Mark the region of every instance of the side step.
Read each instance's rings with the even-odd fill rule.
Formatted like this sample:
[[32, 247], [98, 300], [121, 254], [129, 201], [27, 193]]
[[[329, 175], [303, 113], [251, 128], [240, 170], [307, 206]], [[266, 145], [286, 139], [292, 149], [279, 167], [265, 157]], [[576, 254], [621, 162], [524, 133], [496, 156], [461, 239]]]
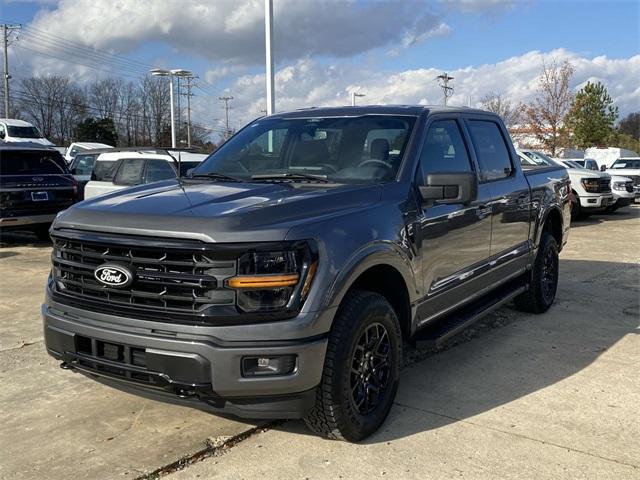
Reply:
[[494, 291], [490, 293], [486, 296], [440, 319], [427, 323], [422, 329], [418, 331], [414, 339], [416, 348], [423, 349], [434, 349], [439, 347], [446, 341], [473, 324], [488, 313], [514, 298], [528, 289], [528, 285], [521, 281], [510, 282]]

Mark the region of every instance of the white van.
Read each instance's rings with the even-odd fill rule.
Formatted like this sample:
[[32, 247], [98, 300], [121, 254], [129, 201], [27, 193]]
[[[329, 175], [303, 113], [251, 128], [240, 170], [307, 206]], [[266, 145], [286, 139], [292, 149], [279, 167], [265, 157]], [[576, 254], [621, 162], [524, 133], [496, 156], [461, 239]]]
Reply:
[[54, 146], [54, 144], [45, 138], [43, 136], [37, 128], [28, 122], [16, 119], [0, 118], [0, 141], [7, 143], [29, 143], [47, 146]]
[[75, 142], [65, 149], [64, 156], [68, 163], [71, 163], [77, 154], [83, 152], [90, 150], [113, 148], [113, 146], [106, 144], [94, 142]]
[[189, 170], [200, 164], [209, 155], [172, 151], [170, 156], [166, 151], [152, 149], [148, 150], [141, 149], [136, 151], [128, 150], [102, 153], [95, 160], [90, 180], [86, 185], [84, 191], [84, 200], [97, 196], [113, 192], [127, 187], [175, 178], [177, 177], [178, 163], [176, 159], [180, 157], [180, 176], [185, 176]]

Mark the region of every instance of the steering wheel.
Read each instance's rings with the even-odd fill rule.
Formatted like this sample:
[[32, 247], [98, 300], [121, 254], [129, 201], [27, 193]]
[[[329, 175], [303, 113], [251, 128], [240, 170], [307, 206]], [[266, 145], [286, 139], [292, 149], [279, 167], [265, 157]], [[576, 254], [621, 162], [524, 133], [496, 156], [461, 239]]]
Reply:
[[393, 167], [391, 164], [385, 161], [377, 159], [371, 159], [363, 161], [357, 166], [360, 167], [364, 166], [369, 163], [378, 164], [376, 165], [381, 165], [387, 168], [392, 169]]
[[336, 173], [338, 170], [334, 165], [326, 163], [321, 163], [323, 164], [319, 164], [319, 166], [325, 169], [330, 171], [330, 173]]

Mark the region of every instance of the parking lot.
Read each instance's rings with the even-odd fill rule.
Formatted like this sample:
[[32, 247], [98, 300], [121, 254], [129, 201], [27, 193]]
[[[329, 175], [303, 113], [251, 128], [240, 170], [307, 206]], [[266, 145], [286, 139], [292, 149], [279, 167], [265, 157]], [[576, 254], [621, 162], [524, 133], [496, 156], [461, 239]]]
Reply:
[[595, 478], [628, 479], [640, 477], [640, 426], [637, 410], [640, 400], [639, 284], [640, 280], [640, 204], [607, 215], [594, 215], [573, 225], [568, 244], [561, 256], [561, 278], [556, 304], [544, 315], [532, 317], [505, 306], [450, 342], [441, 352], [427, 352], [408, 348], [397, 402], [382, 429], [360, 445], [329, 441], [311, 435], [300, 421], [254, 424], [151, 401], [118, 392], [75, 373], [64, 371], [45, 353], [39, 311], [49, 264], [50, 246], [26, 234], [5, 235], [0, 251], [0, 381], [0, 423], [1, 477], [6, 479], [209, 478], [311, 478]]

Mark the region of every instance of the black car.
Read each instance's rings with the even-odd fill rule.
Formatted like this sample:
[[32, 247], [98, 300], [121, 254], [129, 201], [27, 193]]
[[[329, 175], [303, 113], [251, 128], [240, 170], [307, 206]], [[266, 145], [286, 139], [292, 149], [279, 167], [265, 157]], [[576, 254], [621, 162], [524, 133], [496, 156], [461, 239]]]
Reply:
[[31, 230], [41, 239], [48, 239], [48, 230], [57, 213], [69, 207], [75, 202], [77, 194], [77, 184], [70, 172], [61, 154], [53, 148], [30, 146], [16, 146], [2, 145], [0, 149], [0, 233], [10, 230]]

